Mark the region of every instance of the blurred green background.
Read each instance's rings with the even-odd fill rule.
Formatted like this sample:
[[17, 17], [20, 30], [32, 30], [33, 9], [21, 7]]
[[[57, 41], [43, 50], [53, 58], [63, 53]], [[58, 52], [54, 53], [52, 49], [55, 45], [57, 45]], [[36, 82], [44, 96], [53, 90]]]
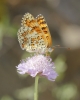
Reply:
[[59, 75], [55, 82], [51, 82], [44, 78], [40, 78], [39, 83], [39, 100], [80, 100], [80, 0], [0, 0], [0, 100], [33, 100], [34, 84], [34, 78], [31, 77], [26, 75], [20, 75], [18, 74], [15, 66], [17, 66], [20, 62], [20, 60], [29, 56], [31, 55], [25, 51], [22, 51], [19, 45], [17, 37], [17, 32], [20, 27], [21, 21], [23, 15], [28, 12], [32, 14], [35, 18], [39, 13], [43, 14], [48, 24], [51, 34], [53, 41], [53, 45], [55, 45], [60, 44], [61, 46], [70, 47], [71, 49], [72, 50], [62, 49], [55, 49], [51, 56], [55, 64], [57, 73]]

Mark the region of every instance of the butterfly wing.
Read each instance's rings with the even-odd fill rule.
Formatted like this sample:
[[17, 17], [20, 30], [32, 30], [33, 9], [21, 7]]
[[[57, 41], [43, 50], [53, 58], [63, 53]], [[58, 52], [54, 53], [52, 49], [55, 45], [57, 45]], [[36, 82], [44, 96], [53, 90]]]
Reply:
[[47, 45], [46, 44], [46, 39], [43, 33], [43, 32], [40, 27], [36, 20], [30, 13], [26, 13], [22, 19], [22, 24], [21, 22], [22, 27], [19, 29], [18, 34], [18, 38], [20, 45], [23, 50], [26, 49], [26, 51], [31, 52], [36, 52], [40, 50], [42, 50], [42, 48], [45, 49]]
[[18, 37], [18, 39], [20, 46], [22, 49], [23, 51], [25, 48], [25, 44], [27, 41], [26, 34], [27, 36], [27, 28], [25, 32], [24, 29], [26, 27], [21, 27], [18, 31], [17, 33]]
[[51, 47], [52, 43], [52, 39], [50, 34], [49, 29], [44, 17], [42, 16], [44, 15], [39, 14], [36, 18], [37, 21], [45, 36], [47, 40], [47, 45], [48, 43], [47, 47]]

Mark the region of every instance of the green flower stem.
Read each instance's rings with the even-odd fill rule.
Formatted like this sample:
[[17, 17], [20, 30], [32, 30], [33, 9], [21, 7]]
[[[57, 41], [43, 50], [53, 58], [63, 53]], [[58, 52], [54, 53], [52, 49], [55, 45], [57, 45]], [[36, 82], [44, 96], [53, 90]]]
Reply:
[[38, 74], [35, 78], [35, 85], [34, 96], [34, 100], [38, 100], [38, 82], [39, 78]]

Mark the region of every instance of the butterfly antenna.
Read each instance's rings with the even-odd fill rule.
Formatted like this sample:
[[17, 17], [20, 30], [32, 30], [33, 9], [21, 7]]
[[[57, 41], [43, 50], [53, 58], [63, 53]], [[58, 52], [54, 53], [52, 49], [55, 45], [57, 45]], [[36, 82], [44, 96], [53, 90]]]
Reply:
[[72, 48], [67, 47], [63, 47], [59, 45], [56, 45], [52, 47], [54, 51], [55, 48], [61, 48], [69, 50]]

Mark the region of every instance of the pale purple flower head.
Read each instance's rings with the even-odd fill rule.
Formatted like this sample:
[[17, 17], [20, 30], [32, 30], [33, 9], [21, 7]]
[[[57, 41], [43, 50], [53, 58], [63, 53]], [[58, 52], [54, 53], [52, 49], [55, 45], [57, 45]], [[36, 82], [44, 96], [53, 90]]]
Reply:
[[16, 67], [18, 72], [18, 73], [22, 74], [26, 74], [27, 72], [30, 76], [35, 77], [38, 73], [38, 75], [47, 77], [48, 79], [49, 80], [54, 81], [56, 79], [57, 75], [57, 72], [56, 74], [54, 63], [53, 63], [51, 58], [48, 56], [47, 57], [43, 55], [34, 55], [36, 56], [26, 58], [25, 60], [22, 60], [20, 64]]

